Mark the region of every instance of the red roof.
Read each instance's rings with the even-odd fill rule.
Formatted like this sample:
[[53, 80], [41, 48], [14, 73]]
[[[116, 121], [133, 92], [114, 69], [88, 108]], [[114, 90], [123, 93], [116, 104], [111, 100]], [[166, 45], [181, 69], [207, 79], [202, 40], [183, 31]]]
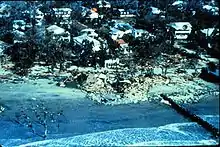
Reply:
[[126, 44], [126, 43], [123, 39], [119, 39], [115, 41], [119, 44]]

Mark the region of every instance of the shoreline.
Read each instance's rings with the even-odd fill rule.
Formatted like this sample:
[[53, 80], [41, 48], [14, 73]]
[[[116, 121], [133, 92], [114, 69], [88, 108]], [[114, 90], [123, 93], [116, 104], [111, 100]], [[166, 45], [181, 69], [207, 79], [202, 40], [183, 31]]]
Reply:
[[[47, 93], [62, 94], [68, 96], [76, 96], [77, 93], [82, 96], [86, 97], [95, 102], [106, 105], [116, 105], [134, 103], [140, 103], [144, 101], [162, 101], [160, 94], [166, 94], [176, 102], [180, 104], [183, 103], [196, 103], [201, 100], [204, 95], [209, 94], [219, 95], [219, 85], [213, 83], [207, 82], [199, 78], [194, 77], [190, 74], [178, 74], [168, 73], [166, 77], [165, 77], [160, 74], [155, 75], [151, 77], [138, 76], [134, 77], [134, 82], [128, 86], [124, 93], [118, 93], [112, 89], [111, 85], [107, 85], [103, 82], [111, 75], [107, 73], [106, 75], [101, 73], [97, 74], [97, 72], [93, 73], [88, 73], [88, 76], [83, 85], [76, 87], [71, 87], [78, 85], [73, 83], [68, 86], [64, 81], [70, 77], [74, 76], [67, 72], [62, 74], [45, 74], [42, 70], [38, 71], [38, 76], [34, 70], [28, 77], [20, 77], [15, 75], [10, 72], [0, 68], [1, 70], [1, 75], [7, 77], [9, 74], [9, 79], [0, 79], [5, 83], [11, 83], [18, 84], [23, 82], [32, 85], [36, 85], [40, 88], [44, 89]], [[84, 73], [83, 71], [79, 71], [75, 74], [80, 74]]]

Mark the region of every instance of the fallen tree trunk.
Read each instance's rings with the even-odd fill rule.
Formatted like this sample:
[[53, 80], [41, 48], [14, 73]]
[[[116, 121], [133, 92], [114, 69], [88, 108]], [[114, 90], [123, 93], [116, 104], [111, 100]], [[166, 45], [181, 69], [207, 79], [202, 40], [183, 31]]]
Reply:
[[168, 101], [172, 108], [174, 108], [177, 112], [181, 114], [185, 117], [189, 118], [192, 121], [197, 123], [203, 127], [204, 128], [211, 133], [212, 133], [215, 138], [219, 138], [220, 134], [219, 130], [209, 123], [196, 115], [191, 113], [191, 112], [185, 109], [177, 104], [171, 99], [166, 96], [167, 95], [161, 94], [161, 97], [166, 101]]

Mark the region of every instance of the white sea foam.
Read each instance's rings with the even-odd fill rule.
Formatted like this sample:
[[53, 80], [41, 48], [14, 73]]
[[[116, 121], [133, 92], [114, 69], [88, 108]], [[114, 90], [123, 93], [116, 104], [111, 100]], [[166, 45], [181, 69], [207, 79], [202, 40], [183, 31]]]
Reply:
[[[155, 145], [159, 146], [164, 145], [211, 145], [218, 144], [218, 142], [210, 138], [210, 135], [199, 126], [195, 123], [174, 123], [176, 124], [171, 124], [159, 127], [147, 128], [130, 128], [114, 130], [107, 131], [103, 132], [93, 133], [82, 135], [64, 138], [41, 141], [20, 145], [20, 147], [35, 146], [44, 146], [48, 147], [57, 146], [73, 146], [77, 145], [82, 146], [88, 145], [87, 146], [124, 146], [148, 145], [150, 146]], [[192, 130], [188, 128], [193, 128]]]

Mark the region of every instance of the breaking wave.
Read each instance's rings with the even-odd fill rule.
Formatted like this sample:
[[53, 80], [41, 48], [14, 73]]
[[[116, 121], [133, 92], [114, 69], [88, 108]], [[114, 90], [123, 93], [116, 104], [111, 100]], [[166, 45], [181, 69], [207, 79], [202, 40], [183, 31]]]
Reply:
[[[191, 122], [192, 123], [181, 123], [169, 124], [164, 126], [148, 128], [129, 128], [113, 130], [101, 132], [93, 133], [82, 135], [70, 137], [57, 139], [52, 139], [41, 141], [20, 145], [20, 147], [35, 146], [44, 146], [48, 147], [59, 146], [115, 146], [120, 146], [124, 145], [129, 146], [135, 146], [140, 145], [151, 146], [178, 145], [176, 146], [187, 145], [215, 145], [219, 144], [219, 141], [212, 139], [210, 134], [205, 130], [195, 123]], [[210, 117], [212, 116], [207, 116]]]

